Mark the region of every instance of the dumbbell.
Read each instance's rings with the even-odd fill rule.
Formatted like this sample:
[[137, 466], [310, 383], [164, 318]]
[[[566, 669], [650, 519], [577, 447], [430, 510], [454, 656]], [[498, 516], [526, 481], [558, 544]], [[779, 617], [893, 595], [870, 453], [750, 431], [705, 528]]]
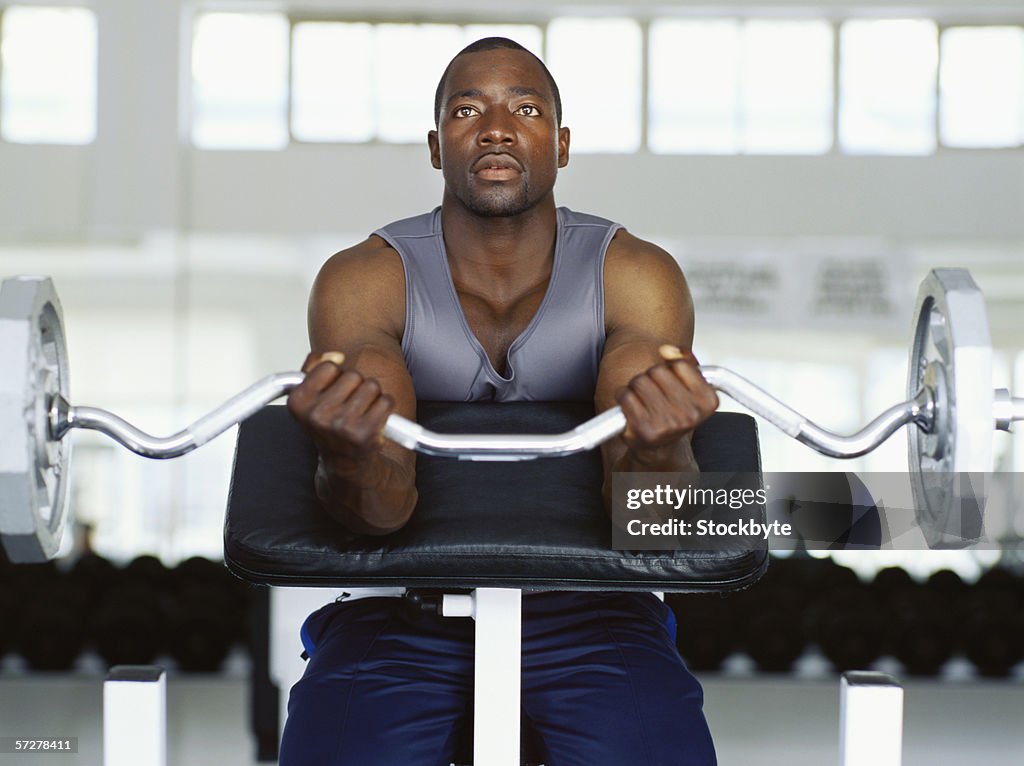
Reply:
[[218, 670], [234, 644], [241, 638], [245, 628], [245, 605], [239, 601], [234, 579], [222, 565], [201, 557], [194, 557], [181, 563], [172, 572], [173, 611], [168, 622], [166, 646], [169, 654], [177, 661], [184, 671], [211, 672]]
[[136, 558], [120, 571], [97, 601], [91, 622], [91, 630], [96, 650], [108, 665], [142, 665], [151, 663], [164, 649], [169, 608], [167, 588], [169, 576], [163, 564], [155, 556], [145, 555]]
[[86, 643], [89, 601], [89, 594], [85, 584], [77, 580], [69, 572], [40, 572], [37, 580], [25, 584], [20, 596], [26, 600], [20, 617], [15, 647], [31, 669], [43, 671], [63, 671], [72, 667]]
[[956, 650], [954, 614], [956, 606], [934, 583], [921, 584], [915, 581], [907, 571], [901, 568], [889, 567], [878, 572], [872, 585], [879, 611], [885, 622], [887, 651], [901, 662], [907, 673], [918, 676], [937, 675]]
[[971, 589], [964, 601], [961, 632], [963, 652], [983, 677], [1006, 677], [1024, 657], [1024, 611], [1022, 607], [1022, 595], [1024, 587], [1020, 578], [1003, 569], [998, 568], [987, 571]]

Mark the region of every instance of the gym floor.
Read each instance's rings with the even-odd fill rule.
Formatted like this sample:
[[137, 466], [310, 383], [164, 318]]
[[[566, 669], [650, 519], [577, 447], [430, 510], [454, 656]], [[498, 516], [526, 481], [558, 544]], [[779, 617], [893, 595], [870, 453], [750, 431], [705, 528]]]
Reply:
[[[735, 667], [732, 672], [704, 675], [707, 714], [716, 740], [721, 766], [814, 766], [838, 762], [838, 677], [815, 672], [778, 676], [752, 676]], [[1021, 665], [1010, 680], [986, 681], [966, 676], [961, 680], [903, 679], [905, 689], [904, 766], [1019, 766], [1024, 745], [1020, 724], [1024, 719], [1024, 669]], [[95, 766], [101, 762], [101, 725], [102, 673], [86, 669], [69, 674], [25, 673], [8, 665], [0, 676], [0, 718], [4, 736], [79, 737], [79, 752], [75, 755], [0, 756], [0, 764], [17, 766], [23, 762], [36, 766]], [[168, 674], [168, 766], [256, 766], [252, 741], [248, 733], [248, 688], [246, 659], [240, 655], [230, 658], [222, 674], [206, 675]]]

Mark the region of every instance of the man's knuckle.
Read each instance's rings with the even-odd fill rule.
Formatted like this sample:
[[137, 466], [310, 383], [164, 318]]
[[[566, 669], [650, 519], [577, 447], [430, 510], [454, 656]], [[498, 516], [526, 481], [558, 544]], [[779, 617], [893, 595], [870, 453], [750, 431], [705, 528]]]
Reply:
[[353, 370], [344, 370], [338, 378], [338, 381], [348, 386], [358, 387], [363, 381], [362, 375]]
[[334, 419], [329, 411], [323, 407], [315, 407], [307, 413], [307, 422], [315, 429], [321, 431], [333, 430], [334, 424]]
[[308, 407], [308, 403], [304, 393], [297, 388], [293, 390], [286, 400], [286, 405], [289, 411], [293, 416], [300, 417]]
[[668, 373], [668, 369], [667, 364], [663, 363], [655, 366], [648, 370], [645, 374], [650, 377], [656, 380], [663, 380]]
[[659, 429], [648, 422], [642, 422], [635, 427], [636, 432], [644, 441], [651, 442], [657, 440], [659, 433]]

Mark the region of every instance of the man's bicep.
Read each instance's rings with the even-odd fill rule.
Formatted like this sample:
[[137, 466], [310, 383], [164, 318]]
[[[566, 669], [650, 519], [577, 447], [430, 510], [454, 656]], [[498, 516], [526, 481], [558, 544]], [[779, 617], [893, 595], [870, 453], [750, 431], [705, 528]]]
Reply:
[[694, 323], [693, 305], [687, 284], [679, 267], [671, 256], [652, 245], [630, 237], [631, 249], [608, 263], [605, 274], [606, 326], [606, 343], [600, 366], [595, 400], [599, 411], [613, 406], [618, 395], [632, 378], [662, 361], [657, 349], [664, 344], [674, 345], [685, 351], [689, 351], [693, 341]]
[[396, 412], [407, 417], [415, 417], [415, 397], [413, 385], [405, 363], [401, 345], [401, 334], [404, 328], [404, 274], [385, 258], [375, 257], [360, 254], [348, 258], [344, 252], [331, 259], [321, 270], [311, 292], [308, 311], [308, 327], [311, 352], [342, 351], [345, 355], [344, 368], [357, 371], [365, 378], [378, 380], [383, 392], [395, 398]]
[[[595, 397], [596, 411], [603, 411], [615, 406], [632, 379], [664, 361], [659, 352], [660, 346], [668, 344], [689, 352], [693, 340], [694, 322], [692, 299], [680, 268], [669, 255], [659, 248], [629, 236], [625, 243], [627, 247], [606, 264], [605, 279], [606, 313], [606, 340], [599, 371]], [[615, 466], [626, 452], [626, 442], [620, 437], [604, 443], [601, 450], [606, 479], [610, 481]]]

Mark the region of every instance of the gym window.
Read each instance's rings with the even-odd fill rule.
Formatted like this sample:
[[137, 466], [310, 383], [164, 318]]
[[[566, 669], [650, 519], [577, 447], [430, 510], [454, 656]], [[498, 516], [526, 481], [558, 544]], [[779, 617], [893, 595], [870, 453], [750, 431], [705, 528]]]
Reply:
[[944, 30], [941, 37], [940, 92], [940, 138], [944, 146], [969, 148], [1002, 148], [1024, 145], [1024, 29], [1017, 27], [994, 27], [951, 27]]
[[660, 20], [651, 24], [649, 39], [649, 148], [655, 153], [749, 153], [820, 154], [828, 151], [832, 144], [833, 82], [833, 31], [826, 21], [792, 21], [715, 19], [711, 20]]
[[[483, 36], [509, 36], [539, 54], [541, 50], [541, 31], [537, 26], [519, 25], [383, 24], [312, 21], [295, 23], [291, 33], [291, 135], [295, 140], [307, 142], [363, 142], [375, 139], [391, 143], [421, 143], [432, 126], [433, 96], [436, 84], [453, 51]], [[417, 67], [408, 67], [407, 60], [418, 61]], [[403, 57], [395, 57], [394, 51], [403, 51]]]
[[571, 149], [577, 152], [601, 152], [634, 153], [641, 147], [641, 133], [643, 37], [639, 24], [632, 19], [620, 18], [585, 19], [561, 18], [550, 22], [547, 31], [546, 62], [558, 84], [565, 109], [563, 123], [572, 127]]
[[97, 31], [95, 14], [90, 9], [15, 5], [4, 9], [0, 16], [0, 133], [4, 140], [15, 143], [85, 145], [95, 140], [97, 125]]
[[657, 154], [928, 155], [941, 148], [1004, 148], [1024, 145], [1024, 29], [1019, 25], [941, 27], [932, 19], [879, 19], [659, 18], [644, 26], [632, 18], [555, 18], [544, 24], [379, 23], [291, 17], [284, 13], [207, 13], [195, 17], [192, 56], [193, 94], [191, 128], [193, 145], [208, 149], [281, 149], [294, 142], [420, 144], [433, 124], [432, 99], [436, 82], [454, 50], [487, 35], [509, 36], [545, 58], [562, 91], [575, 153], [630, 153], [646, 148]]
[[840, 147], [845, 153], [919, 155], [932, 153], [936, 147], [936, 84], [938, 60], [938, 31], [934, 21], [921, 19], [908, 20], [854, 20], [843, 23], [840, 28], [839, 109], [838, 133]]
[[320, 141], [357, 142], [370, 140], [374, 134], [372, 67], [372, 27], [368, 24], [343, 24], [324, 22], [295, 24], [292, 33], [292, 92], [291, 130], [294, 138], [303, 141]]
[[287, 128], [288, 88], [288, 20], [283, 14], [269, 13], [259, 14], [208, 13], [197, 16], [194, 26], [191, 65], [193, 94], [191, 135], [194, 146], [206, 149], [281, 149], [287, 145], [289, 138]]
[[433, 125], [433, 95], [438, 80], [453, 51], [485, 35], [507, 35], [540, 55], [543, 37], [539, 26], [522, 24], [479, 25], [344, 22], [323, 20], [293, 21], [281, 13], [205, 13], [196, 18], [193, 37], [192, 62], [193, 93], [192, 142], [203, 149], [282, 149], [290, 142], [352, 142], [421, 143]]

